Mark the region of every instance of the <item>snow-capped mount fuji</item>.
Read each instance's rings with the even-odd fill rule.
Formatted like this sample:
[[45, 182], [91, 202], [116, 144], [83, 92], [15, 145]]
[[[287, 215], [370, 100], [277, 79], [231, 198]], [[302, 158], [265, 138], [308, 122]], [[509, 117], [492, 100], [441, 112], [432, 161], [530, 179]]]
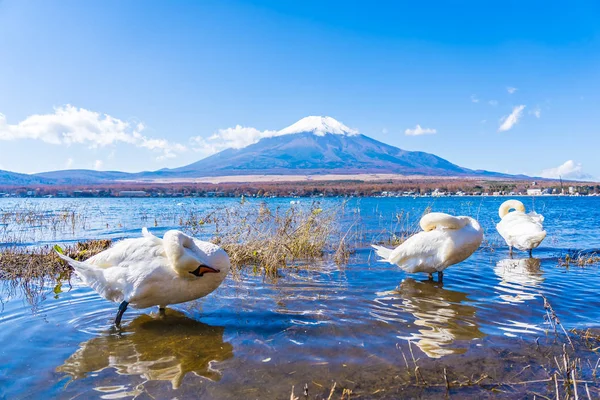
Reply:
[[323, 136], [328, 133], [331, 134], [338, 134], [351, 136], [358, 135], [358, 131], [350, 128], [331, 117], [325, 116], [326, 117], [318, 116], [309, 116], [302, 119], [290, 126], [279, 131], [276, 135], [281, 135], [311, 132], [318, 136]]
[[137, 173], [129, 173], [114, 171], [73, 170], [55, 171], [31, 175], [15, 174], [0, 170], [0, 185], [29, 184], [59, 184], [70, 185], [104, 183], [124, 181], [163, 181], [209, 177], [256, 175], [341, 175], [386, 174], [452, 177], [493, 177], [516, 178], [510, 175], [464, 168], [435, 155], [423, 152], [403, 150], [368, 137], [330, 117], [309, 116], [279, 131], [266, 131], [263, 138], [252, 144], [238, 149], [227, 149], [191, 164], [179, 168]]
[[255, 143], [240, 149], [228, 149], [189, 165], [175, 169], [156, 171], [166, 178], [172, 176], [191, 178], [192, 177], [242, 175], [304, 175], [384, 173], [390, 174], [442, 176], [452, 176], [503, 175], [481, 171], [475, 171], [461, 167], [435, 155], [423, 152], [403, 150], [368, 137], [330, 117], [310, 116], [302, 119], [290, 126], [261, 139]]

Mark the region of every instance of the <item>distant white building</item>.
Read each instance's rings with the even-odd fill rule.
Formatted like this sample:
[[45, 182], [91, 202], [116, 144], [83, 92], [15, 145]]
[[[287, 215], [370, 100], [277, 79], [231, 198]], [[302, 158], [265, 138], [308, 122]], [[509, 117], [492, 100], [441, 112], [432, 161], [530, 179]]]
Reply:
[[147, 192], [143, 191], [133, 191], [129, 190], [131, 191], [120, 191], [119, 193], [119, 197], [145, 197], [147, 196]]
[[538, 188], [534, 189], [527, 189], [527, 195], [530, 196], [538, 196], [542, 195], [542, 190]]

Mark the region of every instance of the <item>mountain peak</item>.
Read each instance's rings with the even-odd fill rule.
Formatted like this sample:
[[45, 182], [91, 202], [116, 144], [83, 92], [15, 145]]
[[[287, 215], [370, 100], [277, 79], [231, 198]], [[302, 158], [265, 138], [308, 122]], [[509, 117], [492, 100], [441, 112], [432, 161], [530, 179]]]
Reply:
[[318, 136], [323, 136], [328, 133], [333, 134], [337, 134], [351, 136], [358, 135], [358, 131], [350, 128], [333, 118], [326, 116], [309, 116], [304, 118], [303, 118], [292, 125], [279, 131], [277, 135], [282, 135], [307, 132], [312, 132]]

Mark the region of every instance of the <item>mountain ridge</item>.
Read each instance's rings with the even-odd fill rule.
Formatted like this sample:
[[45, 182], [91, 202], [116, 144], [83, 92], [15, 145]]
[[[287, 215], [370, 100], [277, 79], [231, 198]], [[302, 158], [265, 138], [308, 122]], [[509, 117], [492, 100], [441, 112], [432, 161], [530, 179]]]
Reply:
[[418, 151], [407, 151], [374, 139], [359, 132], [330, 117], [308, 116], [279, 131], [270, 131], [257, 142], [238, 149], [229, 148], [190, 164], [177, 168], [131, 173], [117, 171], [73, 170], [50, 171], [31, 175], [12, 173], [0, 174], [0, 184], [26, 184], [28, 179], [34, 184], [62, 184], [69, 185], [131, 181], [144, 181], [225, 176], [262, 175], [318, 175], [335, 174], [348, 175], [382, 173], [387, 174], [451, 177], [481, 177], [516, 178], [523, 177], [482, 170], [474, 170], [462, 167], [434, 154]]

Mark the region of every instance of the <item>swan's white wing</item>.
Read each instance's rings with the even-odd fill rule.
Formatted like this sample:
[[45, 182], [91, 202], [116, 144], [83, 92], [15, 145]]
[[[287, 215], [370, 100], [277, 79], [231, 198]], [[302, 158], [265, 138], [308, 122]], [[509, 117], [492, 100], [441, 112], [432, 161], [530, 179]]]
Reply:
[[110, 248], [90, 258], [85, 262], [100, 268], [108, 268], [117, 266], [122, 267], [128, 267], [132, 265], [143, 264], [148, 264], [154, 258], [158, 256], [164, 256], [164, 251], [161, 245], [154, 239], [145, 237], [136, 239], [126, 239], [117, 243]]
[[521, 250], [527, 250], [537, 247], [542, 242], [546, 235], [546, 233], [542, 226], [543, 216], [534, 212], [527, 214], [520, 212], [511, 212], [503, 218], [497, 225], [497, 230], [509, 246], [513, 246]]
[[432, 272], [436, 271], [436, 267], [442, 264], [444, 255], [445, 256], [448, 244], [448, 236], [445, 230], [439, 229], [427, 232], [421, 232], [411, 237], [391, 252], [389, 256], [389, 261], [409, 273], [418, 272]]

